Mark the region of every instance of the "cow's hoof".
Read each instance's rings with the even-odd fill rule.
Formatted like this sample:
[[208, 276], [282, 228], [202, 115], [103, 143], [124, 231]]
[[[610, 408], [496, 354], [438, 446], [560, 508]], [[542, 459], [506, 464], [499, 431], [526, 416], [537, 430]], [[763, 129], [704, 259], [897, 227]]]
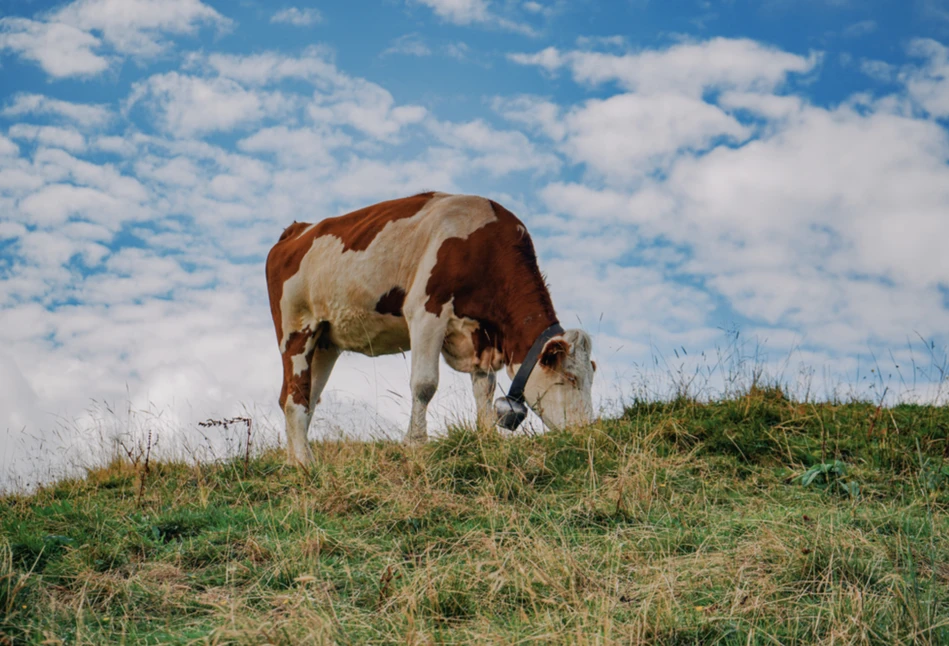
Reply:
[[288, 453], [287, 460], [288, 465], [305, 469], [312, 467], [315, 461], [312, 452], [300, 453], [302, 454], [292, 453]]

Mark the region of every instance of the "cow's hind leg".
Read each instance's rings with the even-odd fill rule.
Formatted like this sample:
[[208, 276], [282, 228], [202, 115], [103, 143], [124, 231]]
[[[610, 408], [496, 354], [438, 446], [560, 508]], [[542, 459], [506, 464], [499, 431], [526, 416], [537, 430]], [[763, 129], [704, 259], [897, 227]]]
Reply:
[[316, 350], [314, 351], [311, 363], [311, 377], [310, 408], [311, 416], [316, 406], [320, 403], [321, 395], [327, 383], [333, 368], [340, 354], [340, 350], [336, 347], [331, 345], [326, 345], [318, 341]]
[[427, 408], [437, 389], [439, 378], [439, 359], [444, 342], [446, 329], [446, 322], [427, 311], [409, 321], [411, 352], [411, 371], [412, 409], [409, 428], [404, 441], [409, 444], [421, 444], [427, 440], [426, 418]]
[[477, 408], [477, 423], [480, 428], [486, 429], [490, 429], [494, 427], [497, 419], [497, 414], [493, 406], [493, 398], [496, 388], [496, 376], [494, 372], [486, 372], [476, 371], [471, 373], [472, 385]]
[[338, 355], [337, 350], [320, 343], [320, 338], [325, 326], [319, 326], [315, 331], [309, 327], [290, 333], [284, 344], [282, 353], [284, 378], [280, 398], [280, 403], [286, 417], [287, 447], [289, 462], [307, 465], [313, 462], [313, 455], [306, 437], [315, 405]]

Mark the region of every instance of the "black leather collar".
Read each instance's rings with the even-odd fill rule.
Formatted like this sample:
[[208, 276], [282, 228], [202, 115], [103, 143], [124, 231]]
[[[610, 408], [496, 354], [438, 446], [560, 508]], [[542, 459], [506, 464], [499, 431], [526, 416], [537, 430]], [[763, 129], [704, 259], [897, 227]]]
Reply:
[[559, 323], [554, 323], [540, 334], [534, 342], [514, 377], [511, 386], [507, 395], [508, 400], [524, 403], [524, 389], [529, 377], [532, 372], [547, 341], [559, 334], [563, 334], [565, 331]]

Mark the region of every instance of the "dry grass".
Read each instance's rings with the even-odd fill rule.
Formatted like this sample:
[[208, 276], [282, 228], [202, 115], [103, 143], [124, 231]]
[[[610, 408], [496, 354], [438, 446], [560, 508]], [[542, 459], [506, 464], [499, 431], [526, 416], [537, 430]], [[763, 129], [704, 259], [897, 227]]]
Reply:
[[[211, 464], [152, 462], [143, 488], [142, 465], [119, 460], [78, 480], [64, 481], [30, 494], [0, 497], [0, 643], [86, 644], [117, 643], [298, 644], [308, 643], [843, 644], [949, 644], [949, 516], [949, 470], [943, 467], [949, 412], [937, 407], [897, 407], [880, 415], [874, 404], [803, 405], [757, 391], [741, 397], [708, 405], [689, 401], [635, 404], [620, 418], [573, 431], [506, 439], [459, 429], [419, 450], [391, 443], [327, 442], [314, 445], [319, 465], [308, 472], [286, 467], [277, 451]], [[847, 466], [803, 486], [798, 475], [839, 458]]]

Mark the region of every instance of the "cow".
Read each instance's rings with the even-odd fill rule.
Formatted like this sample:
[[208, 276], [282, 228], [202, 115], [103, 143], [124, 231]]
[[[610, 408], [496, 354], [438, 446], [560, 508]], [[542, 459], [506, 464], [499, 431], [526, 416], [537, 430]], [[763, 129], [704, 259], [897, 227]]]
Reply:
[[[314, 224], [295, 222], [287, 228], [267, 256], [266, 271], [269, 299], [284, 370], [279, 402], [286, 418], [288, 461], [307, 466], [314, 458], [306, 436], [313, 412], [339, 355], [345, 350], [372, 356], [411, 351], [411, 416], [404, 442], [415, 445], [427, 440], [426, 411], [438, 385], [440, 354], [451, 368], [471, 375], [479, 425], [516, 427], [531, 407], [548, 427], [556, 428], [587, 423], [593, 419], [591, 389], [595, 364], [591, 361], [592, 339], [580, 329], [563, 330], [560, 326], [529, 235], [523, 223], [502, 205], [483, 197], [429, 192], [383, 202]], [[491, 407], [496, 381], [495, 373], [503, 367], [514, 380], [510, 393]]]

